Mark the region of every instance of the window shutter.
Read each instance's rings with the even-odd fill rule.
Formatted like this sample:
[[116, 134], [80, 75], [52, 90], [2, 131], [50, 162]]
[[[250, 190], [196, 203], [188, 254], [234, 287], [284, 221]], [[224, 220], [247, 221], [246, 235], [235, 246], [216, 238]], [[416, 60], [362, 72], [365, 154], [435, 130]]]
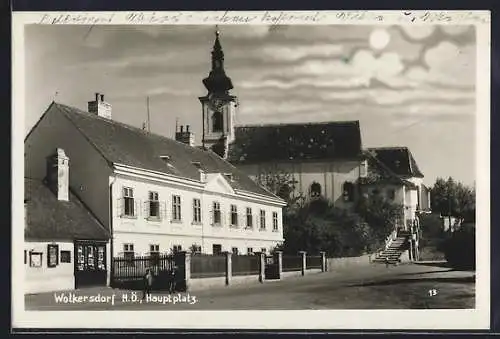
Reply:
[[260, 228], [260, 217], [257, 215], [253, 215], [254, 223], [255, 221], [255, 226], [256, 228]]
[[210, 214], [210, 225], [214, 225], [214, 210], [212, 209], [209, 214]]
[[122, 198], [118, 198], [116, 204], [116, 214], [118, 217], [122, 217], [124, 213], [124, 199]]
[[134, 216], [140, 216], [141, 212], [140, 210], [141, 204], [141, 200], [137, 199], [134, 199]]
[[145, 218], [149, 217], [150, 213], [150, 206], [149, 201], [147, 201], [143, 203], [143, 211]]
[[166, 202], [164, 201], [163, 200], [160, 204], [160, 218], [162, 219], [166, 219], [167, 215], [166, 208]]

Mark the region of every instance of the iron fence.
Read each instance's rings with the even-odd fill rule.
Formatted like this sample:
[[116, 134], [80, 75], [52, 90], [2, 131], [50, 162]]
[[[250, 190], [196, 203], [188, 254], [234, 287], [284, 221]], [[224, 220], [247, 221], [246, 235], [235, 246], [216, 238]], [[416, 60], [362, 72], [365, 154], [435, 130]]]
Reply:
[[259, 274], [259, 256], [253, 255], [232, 255], [232, 276], [245, 275], [254, 275]]
[[301, 271], [302, 269], [303, 261], [302, 256], [283, 256], [282, 259], [282, 270], [283, 272], [296, 271]]
[[190, 271], [191, 269], [191, 278], [195, 279], [196, 278], [221, 277], [226, 275], [226, 255], [214, 255], [200, 254], [196, 254], [191, 256]]
[[320, 256], [306, 256], [306, 269], [321, 269], [322, 267], [322, 257]]

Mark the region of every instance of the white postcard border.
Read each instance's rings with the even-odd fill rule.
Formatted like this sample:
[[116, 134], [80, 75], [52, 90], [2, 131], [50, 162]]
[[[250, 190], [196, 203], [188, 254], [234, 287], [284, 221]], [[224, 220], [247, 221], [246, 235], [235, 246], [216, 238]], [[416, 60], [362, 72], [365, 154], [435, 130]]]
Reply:
[[[12, 228], [12, 328], [157, 328], [174, 329], [178, 328], [207, 329], [419, 329], [488, 329], [490, 320], [490, 162], [490, 11], [352, 11], [262, 12], [76, 12], [12, 12], [12, 61], [13, 65], [12, 138], [13, 143], [12, 210], [13, 219]], [[25, 104], [24, 43], [24, 25], [31, 23], [56, 24], [211, 24], [224, 24], [376, 24], [385, 25], [404, 24], [413, 25], [456, 24], [472, 24], [476, 26], [477, 42], [477, 97], [476, 152], [477, 232], [476, 309], [472, 310], [315, 310], [293, 311], [80, 311], [63, 312], [39, 311], [25, 311], [24, 306], [24, 273], [23, 260], [19, 244], [23, 244], [24, 232], [22, 227], [24, 187], [23, 137]], [[276, 17], [274, 21], [262, 21], [265, 14]], [[143, 19], [133, 19], [140, 13]], [[253, 18], [245, 20], [245, 16]]]

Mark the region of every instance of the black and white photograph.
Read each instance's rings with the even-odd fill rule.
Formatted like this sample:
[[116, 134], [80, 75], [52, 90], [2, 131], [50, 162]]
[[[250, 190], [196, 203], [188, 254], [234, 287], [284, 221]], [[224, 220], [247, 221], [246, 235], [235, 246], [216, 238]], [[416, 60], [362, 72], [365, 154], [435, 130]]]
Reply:
[[[20, 326], [53, 327], [140, 327], [158, 315], [151, 327], [184, 327], [355, 328], [487, 328], [489, 323], [489, 14], [485, 12], [279, 12], [256, 12], [152, 12], [38, 13], [13, 15], [15, 63], [13, 108], [16, 186], [13, 186], [15, 217], [25, 218], [14, 223], [13, 285]], [[96, 315], [93, 311], [112, 312], [113, 316]], [[88, 314], [86, 325], [78, 314]], [[232, 311], [228, 318], [219, 312]]]

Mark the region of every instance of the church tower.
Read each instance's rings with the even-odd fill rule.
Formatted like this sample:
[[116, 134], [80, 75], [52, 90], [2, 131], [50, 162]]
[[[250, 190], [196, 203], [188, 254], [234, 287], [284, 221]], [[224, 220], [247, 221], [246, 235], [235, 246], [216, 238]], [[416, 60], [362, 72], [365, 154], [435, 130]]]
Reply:
[[228, 145], [234, 140], [234, 125], [237, 103], [237, 97], [230, 94], [229, 92], [233, 87], [231, 79], [225, 74], [224, 63], [224, 55], [219, 38], [220, 33], [216, 29], [215, 36], [215, 40], [212, 52], [211, 70], [208, 76], [202, 81], [208, 92], [205, 96], [199, 97], [202, 107], [203, 129], [202, 143], [204, 147], [213, 151], [223, 158], [227, 158]]

